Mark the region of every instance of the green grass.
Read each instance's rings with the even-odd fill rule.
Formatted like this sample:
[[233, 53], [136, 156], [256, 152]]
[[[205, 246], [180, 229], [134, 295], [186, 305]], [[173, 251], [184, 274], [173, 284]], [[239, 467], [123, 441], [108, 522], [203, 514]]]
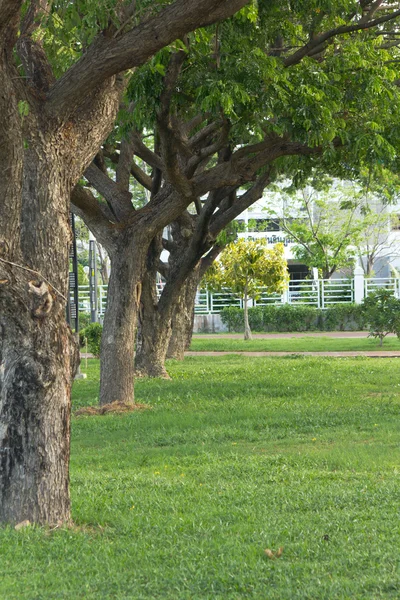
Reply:
[[305, 337], [290, 337], [278, 339], [268, 338], [258, 338], [251, 340], [237, 339], [217, 337], [213, 338], [193, 338], [190, 349], [192, 351], [226, 351], [230, 352], [247, 351], [257, 351], [318, 352], [325, 352], [391, 350], [400, 351], [400, 342], [397, 337], [384, 338], [382, 348], [379, 344], [379, 341], [372, 338], [368, 338], [366, 333], [364, 338], [341, 338], [319, 337], [303, 336]]
[[[198, 600], [203, 599], [312, 600], [400, 598], [399, 525], [400, 487], [400, 362], [396, 359], [259, 358], [229, 357], [194, 357], [167, 365], [173, 379], [138, 382], [136, 400], [150, 404], [153, 410], [118, 416], [73, 418], [71, 484], [75, 529], [48, 531], [42, 528], [30, 528], [17, 532], [10, 528], [0, 530], [0, 598], [5, 600], [46, 599], [145, 599]], [[89, 378], [74, 385], [74, 408], [95, 402], [98, 389], [98, 362], [89, 360]], [[281, 558], [273, 561], [264, 556], [264, 548], [285, 547]]]

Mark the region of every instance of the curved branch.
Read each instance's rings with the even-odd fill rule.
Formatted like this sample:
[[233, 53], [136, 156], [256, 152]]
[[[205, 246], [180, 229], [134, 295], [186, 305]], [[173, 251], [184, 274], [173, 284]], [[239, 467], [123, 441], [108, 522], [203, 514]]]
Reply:
[[387, 15], [371, 20], [367, 20], [361, 19], [357, 24], [351, 25], [343, 25], [315, 36], [305, 45], [284, 60], [284, 66], [289, 67], [299, 63], [304, 58], [310, 55], [310, 53], [337, 35], [341, 35], [371, 28], [394, 19], [400, 16], [400, 9]]
[[161, 10], [153, 17], [117, 37], [110, 37], [100, 33], [84, 54], [54, 85], [48, 95], [48, 111], [54, 115], [64, 119], [79, 105], [83, 94], [88, 94], [100, 84], [114, 75], [143, 64], [153, 55], [161, 49], [190, 31], [228, 17], [244, 6], [249, 0], [177, 0]]
[[71, 211], [81, 217], [84, 222], [93, 233], [98, 241], [106, 248], [108, 253], [113, 244], [117, 241], [118, 234], [115, 231], [113, 223], [109, 220], [91, 191], [78, 185], [73, 190], [71, 194]]

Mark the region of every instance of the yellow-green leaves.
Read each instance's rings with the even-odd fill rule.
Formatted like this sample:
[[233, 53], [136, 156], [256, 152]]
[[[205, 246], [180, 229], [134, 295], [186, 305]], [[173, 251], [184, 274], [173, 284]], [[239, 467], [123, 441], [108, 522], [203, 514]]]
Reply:
[[222, 253], [219, 261], [207, 273], [204, 281], [211, 288], [218, 289], [229, 287], [234, 292], [242, 297], [247, 290], [247, 296], [256, 298], [260, 287], [266, 287], [269, 293], [281, 293], [286, 289], [288, 280], [287, 263], [284, 257], [284, 249], [283, 244], [278, 244], [269, 249], [264, 240], [256, 241], [249, 241], [240, 237], [236, 242], [229, 244]]

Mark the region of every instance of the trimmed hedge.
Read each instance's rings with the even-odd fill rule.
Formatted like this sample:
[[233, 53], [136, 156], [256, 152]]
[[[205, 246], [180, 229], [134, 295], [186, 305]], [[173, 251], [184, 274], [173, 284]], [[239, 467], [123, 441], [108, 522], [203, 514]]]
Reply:
[[[291, 304], [262, 306], [249, 308], [249, 321], [252, 331], [269, 332], [296, 332], [320, 330], [325, 331], [352, 331], [361, 330], [367, 327], [361, 305], [349, 303], [334, 304], [325, 310], [316, 308], [312, 306]], [[244, 310], [236, 307], [226, 307], [220, 313], [222, 322], [227, 326], [230, 332], [242, 332], [244, 328]]]

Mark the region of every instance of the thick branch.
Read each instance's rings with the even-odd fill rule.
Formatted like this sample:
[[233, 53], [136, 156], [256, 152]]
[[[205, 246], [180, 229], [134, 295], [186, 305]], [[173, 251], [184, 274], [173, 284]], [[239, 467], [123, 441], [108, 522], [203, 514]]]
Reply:
[[106, 175], [93, 163], [85, 170], [85, 176], [89, 182], [105, 199], [111, 206], [114, 214], [119, 221], [123, 221], [131, 216], [134, 211], [131, 200], [131, 193], [127, 190], [120, 189], [116, 183]]
[[29, 86], [35, 87], [40, 92], [47, 92], [51, 85], [56, 81], [50, 64], [40, 41], [32, 38], [33, 33], [38, 29], [45, 14], [49, 12], [50, 8], [48, 0], [31, 0], [29, 7], [22, 22], [20, 35], [17, 44], [17, 51], [24, 68], [28, 81]]
[[130, 170], [131, 174], [139, 183], [141, 185], [147, 189], [147, 190], [151, 191], [152, 187], [152, 180], [151, 176], [147, 175], [144, 170], [139, 167], [135, 161], [132, 161]]
[[322, 152], [322, 147], [316, 147], [312, 148], [299, 142], [292, 142], [274, 137], [269, 139], [269, 143], [266, 142], [248, 147], [248, 150], [253, 150], [257, 147], [261, 148], [260, 152], [256, 152], [252, 155], [246, 156], [246, 148], [241, 149], [233, 154], [231, 160], [224, 162], [218, 164], [204, 173], [194, 177], [194, 189], [196, 194], [200, 197], [211, 190], [223, 187], [237, 186], [253, 180], [259, 169], [282, 156], [296, 155], [311, 156]]
[[201, 259], [200, 268], [200, 276], [202, 277], [208, 269], [213, 263], [225, 247], [216, 243], [205, 256]]
[[131, 167], [133, 156], [133, 145], [131, 141], [124, 139], [121, 143], [120, 151], [119, 155], [119, 159], [116, 165], [115, 173], [116, 175], [116, 183], [119, 189], [125, 192], [129, 192], [130, 177], [131, 171]]
[[212, 220], [209, 230], [211, 235], [215, 237], [231, 222], [245, 210], [255, 202], [262, 197], [264, 190], [271, 181], [272, 166], [268, 170], [259, 177], [254, 185], [246, 192], [242, 195], [237, 197], [233, 204], [225, 209], [217, 212]]
[[140, 158], [149, 165], [154, 168], [162, 170], [163, 168], [163, 163], [160, 157], [156, 153], [151, 151], [143, 142], [138, 132], [133, 132], [130, 134], [133, 145], [134, 150], [134, 154]]
[[79, 105], [83, 94], [90, 92], [100, 83], [116, 74], [144, 64], [148, 58], [175, 40], [198, 27], [205, 26], [232, 15], [246, 4], [249, 0], [176, 0], [153, 17], [117, 37], [108, 37], [102, 34], [98, 35], [86, 52], [55, 84], [49, 94], [48, 110], [52, 113], [64, 118]]
[[72, 192], [71, 197], [71, 210], [76, 214], [81, 217], [88, 227], [93, 233], [98, 241], [109, 251], [112, 246], [117, 240], [118, 235], [113, 225], [107, 217], [94, 196], [90, 190], [77, 185]]

